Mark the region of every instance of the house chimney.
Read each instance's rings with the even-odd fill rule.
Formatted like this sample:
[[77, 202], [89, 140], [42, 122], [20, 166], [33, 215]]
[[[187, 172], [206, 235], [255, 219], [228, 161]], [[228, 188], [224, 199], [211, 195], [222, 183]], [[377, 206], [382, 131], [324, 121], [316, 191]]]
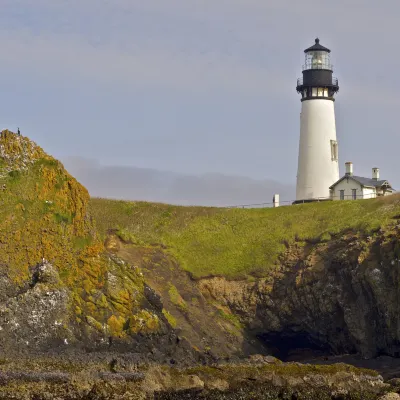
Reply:
[[345, 163], [346, 171], [345, 175], [348, 176], [352, 176], [353, 174], [353, 163], [351, 162], [347, 162]]
[[372, 179], [375, 180], [379, 180], [380, 175], [379, 172], [379, 168], [376, 168], [376, 167], [372, 169]]

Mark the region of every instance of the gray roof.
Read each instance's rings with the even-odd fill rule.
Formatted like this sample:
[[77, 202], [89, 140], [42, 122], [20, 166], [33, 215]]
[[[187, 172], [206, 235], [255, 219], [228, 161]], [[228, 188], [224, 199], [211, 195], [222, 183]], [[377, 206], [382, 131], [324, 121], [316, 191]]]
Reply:
[[379, 187], [383, 185], [385, 183], [389, 184], [388, 183], [386, 180], [375, 180], [371, 178], [368, 178], [356, 176], [352, 176], [352, 178], [364, 186]]
[[387, 180], [377, 180], [370, 178], [361, 177], [352, 175], [350, 176], [345, 175], [331, 186], [332, 187], [334, 186], [341, 181], [346, 178], [352, 179], [359, 183], [360, 185], [370, 187], [380, 187], [384, 185], [386, 183], [390, 188], [391, 186]]

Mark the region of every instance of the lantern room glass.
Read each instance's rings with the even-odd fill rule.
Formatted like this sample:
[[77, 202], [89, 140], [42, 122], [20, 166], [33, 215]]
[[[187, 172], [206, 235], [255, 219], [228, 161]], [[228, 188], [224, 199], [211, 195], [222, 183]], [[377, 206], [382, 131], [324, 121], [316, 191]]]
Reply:
[[330, 55], [328, 52], [324, 51], [310, 51], [306, 53], [305, 61], [305, 65], [303, 66], [303, 70], [316, 69], [325, 69], [332, 70], [332, 66], [330, 60]]

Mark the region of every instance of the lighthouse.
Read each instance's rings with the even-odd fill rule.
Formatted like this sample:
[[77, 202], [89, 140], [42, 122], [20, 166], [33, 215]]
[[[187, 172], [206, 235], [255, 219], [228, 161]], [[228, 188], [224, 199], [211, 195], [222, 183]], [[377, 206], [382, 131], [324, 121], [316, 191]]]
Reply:
[[333, 69], [330, 59], [330, 50], [320, 44], [318, 37], [315, 44], [305, 50], [305, 62], [302, 73], [303, 77], [298, 79], [296, 89], [301, 95], [300, 134], [296, 194], [296, 203], [326, 199], [330, 197], [330, 188], [339, 178], [338, 147], [336, 132], [334, 105], [334, 97], [339, 89], [337, 78], [333, 77]]

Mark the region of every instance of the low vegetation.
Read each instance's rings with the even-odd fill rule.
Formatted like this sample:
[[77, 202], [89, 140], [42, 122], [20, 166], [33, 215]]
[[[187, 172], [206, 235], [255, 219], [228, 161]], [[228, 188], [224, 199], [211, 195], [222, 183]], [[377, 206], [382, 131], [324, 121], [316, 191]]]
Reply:
[[143, 246], [162, 246], [170, 254], [178, 260], [181, 266], [196, 278], [221, 275], [231, 278], [238, 278], [250, 275], [263, 275], [275, 265], [280, 254], [285, 250], [287, 245], [296, 242], [303, 243], [307, 241], [325, 241], [336, 235], [349, 230], [369, 234], [393, 222], [393, 218], [400, 215], [400, 195], [394, 195], [384, 198], [368, 200], [325, 202], [273, 208], [255, 209], [229, 209], [206, 207], [186, 207], [152, 203], [120, 201], [95, 198], [90, 201], [91, 211], [95, 218], [101, 235], [105, 236], [108, 230], [117, 229], [123, 237]]

